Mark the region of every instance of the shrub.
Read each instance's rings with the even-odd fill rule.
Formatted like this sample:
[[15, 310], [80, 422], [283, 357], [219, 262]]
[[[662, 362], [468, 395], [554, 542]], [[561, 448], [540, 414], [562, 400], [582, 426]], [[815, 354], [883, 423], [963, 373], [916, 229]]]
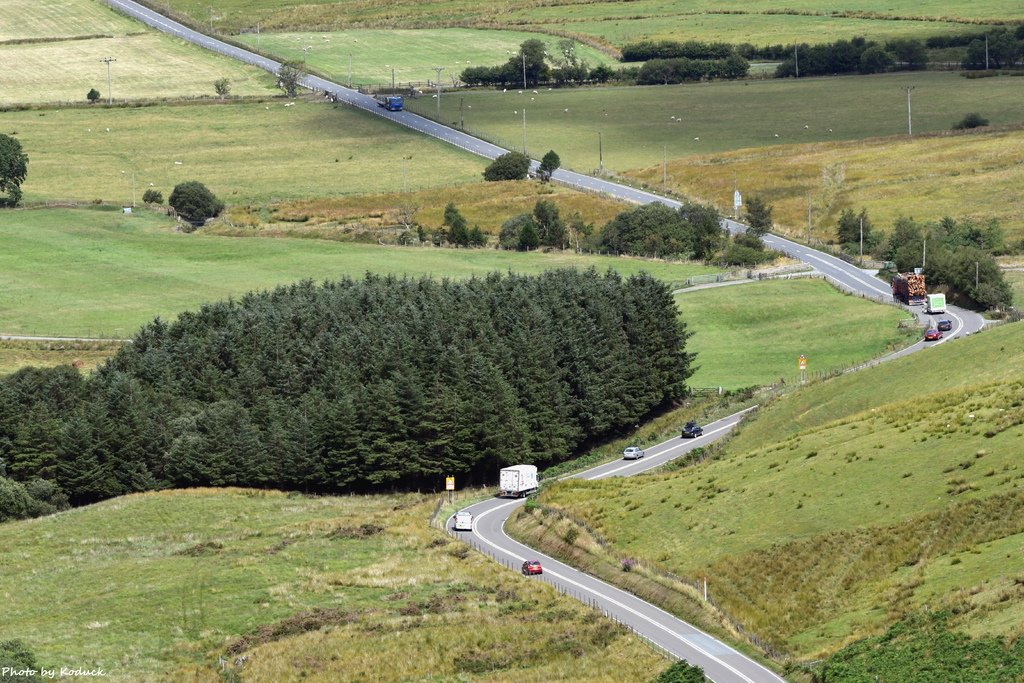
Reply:
[[705, 677], [703, 669], [700, 667], [691, 665], [681, 659], [664, 671], [655, 679], [654, 683], [705, 683]]
[[[35, 674], [28, 674], [27, 671], [38, 671], [39, 667], [33, 654], [20, 640], [0, 641], [0, 672], [4, 672], [0, 676], [0, 680], [11, 681], [32, 680]], [[17, 673], [23, 671], [27, 674]]]
[[483, 176], [486, 181], [517, 180], [526, 179], [530, 166], [530, 158], [519, 152], [512, 151], [498, 157], [484, 170]]
[[163, 199], [162, 192], [154, 189], [147, 189], [143, 195], [143, 202], [151, 204], [162, 204], [164, 200]]
[[958, 123], [953, 126], [952, 130], [961, 130], [970, 129], [987, 126], [989, 125], [989, 120], [983, 117], [980, 113], [973, 112], [965, 115]]
[[224, 208], [224, 204], [216, 198], [206, 186], [197, 181], [188, 181], [175, 186], [168, 200], [169, 205], [174, 208], [181, 217], [195, 225], [200, 225], [210, 218], [216, 217]]

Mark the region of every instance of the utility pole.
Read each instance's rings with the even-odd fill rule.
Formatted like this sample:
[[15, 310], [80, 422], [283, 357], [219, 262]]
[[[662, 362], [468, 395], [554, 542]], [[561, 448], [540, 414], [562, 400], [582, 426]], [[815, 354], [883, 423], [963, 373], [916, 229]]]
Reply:
[[460, 96], [460, 105], [459, 109], [460, 113], [460, 130], [465, 130], [464, 125], [464, 116], [463, 111], [464, 97]]
[[599, 164], [598, 175], [603, 177], [603, 147], [602, 134], [599, 130], [598, 134], [599, 138]]
[[986, 33], [985, 40], [985, 69], [988, 70], [989, 68], [989, 53], [988, 40], [988, 36]]
[[136, 205], [136, 175], [134, 171], [132, 173], [132, 207], [134, 208]]
[[979, 287], [979, 263], [977, 260], [975, 264], [976, 266], [975, 291], [975, 295], [976, 294]]
[[526, 70], [526, 59], [525, 50], [522, 50], [522, 54], [523, 76], [523, 89], [525, 90], [527, 89]]
[[212, 34], [214, 30], [213, 23], [214, 16], [213, 15], [213, 7], [211, 6], [209, 7], [210, 27], [210, 33]]
[[908, 126], [908, 136], [912, 136], [911, 97], [911, 93], [915, 88], [915, 86], [906, 86], [907, 98]]
[[798, 46], [794, 45], [794, 49], [795, 71], [795, 76], [799, 79], [799, 71], [798, 50]]
[[807, 241], [808, 245], [810, 244], [811, 236], [812, 221], [811, 214], [812, 209], [811, 200], [811, 196], [808, 192], [807, 199]]
[[522, 121], [522, 133], [523, 155], [527, 154], [527, 139], [526, 116], [526, 110], [524, 106], [523, 110]]
[[663, 146], [663, 191], [667, 192], [667, 144]]
[[107, 67], [108, 75], [108, 104], [112, 104], [111, 75], [110, 64], [116, 61], [116, 59], [111, 57], [108, 57], [100, 60], [100, 61], [106, 63]]
[[860, 219], [860, 266], [863, 267], [863, 229], [864, 225], [863, 216], [861, 216]]
[[352, 53], [350, 50], [349, 54], [348, 75], [348, 86], [351, 90], [352, 86]]
[[392, 76], [392, 92], [394, 92], [395, 88], [395, 68], [393, 67], [391, 68]]
[[922, 263], [922, 267], [923, 269], [926, 265], [926, 253], [927, 239], [925, 236], [923, 239], [923, 248]]
[[259, 49], [260, 45], [260, 22], [257, 22], [257, 49]]
[[437, 100], [437, 104], [436, 108], [437, 114], [436, 118], [439, 123], [440, 119], [441, 89], [441, 82], [440, 75], [444, 68], [445, 67], [432, 67], [433, 71], [434, 69], [436, 73]]

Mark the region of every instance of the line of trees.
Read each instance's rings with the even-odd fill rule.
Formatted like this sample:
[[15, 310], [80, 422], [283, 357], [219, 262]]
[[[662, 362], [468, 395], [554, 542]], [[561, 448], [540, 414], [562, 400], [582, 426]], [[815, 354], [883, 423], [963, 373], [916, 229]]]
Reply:
[[557, 49], [547, 53], [547, 45], [540, 39], [530, 39], [523, 42], [518, 53], [511, 56], [505, 64], [494, 66], [478, 66], [465, 68], [459, 76], [460, 80], [469, 85], [488, 85], [495, 86], [506, 85], [516, 87], [535, 87], [541, 83], [553, 82], [559, 85], [578, 84], [585, 82], [605, 82], [615, 74], [608, 66], [600, 65], [592, 68], [576, 53], [576, 42], [568, 38], [558, 42]]
[[468, 482], [492, 481], [499, 467], [517, 462], [552, 463], [565, 459], [584, 443], [628, 427], [683, 396], [693, 360], [685, 350], [687, 335], [666, 285], [645, 274], [631, 277], [565, 269], [530, 277], [498, 274], [457, 282], [372, 276], [317, 285], [304, 282], [205, 306], [168, 324], [158, 318], [138, 331], [133, 341], [87, 379], [69, 365], [51, 369], [26, 368], [0, 381], [0, 476], [24, 485], [37, 480], [52, 483], [51, 501], [65, 494], [73, 504], [86, 503], [130, 492], [168, 487], [232, 485], [329, 492], [436, 487], [442, 475], [456, 475]]
[[745, 77], [749, 70], [749, 61], [736, 54], [731, 54], [725, 58], [708, 60], [682, 57], [667, 59], [653, 59], [645, 63], [639, 70], [636, 77], [636, 84], [641, 85], [670, 84], [720, 79], [736, 79]]
[[723, 59], [734, 54], [735, 50], [734, 46], [723, 42], [717, 42], [709, 43], [697, 41], [654, 41], [646, 40], [627, 44], [621, 49], [621, 61], [626, 62], [638, 62], [656, 59], [685, 58], [699, 60]]
[[[676, 210], [660, 203], [642, 205], [622, 212], [604, 226], [594, 237], [595, 247], [607, 253], [720, 262], [730, 265], [755, 265], [775, 259], [774, 253], [767, 250], [761, 238], [771, 227], [771, 208], [762, 202], [759, 213], [754, 214], [755, 224], [744, 233], [731, 237], [723, 227], [721, 214], [714, 207], [693, 203], [686, 203]], [[753, 204], [761, 200], [754, 198]]]
[[944, 287], [955, 297], [967, 304], [980, 309], [1004, 309], [1012, 305], [1012, 291], [995, 259], [995, 255], [1005, 250], [1002, 228], [994, 218], [984, 225], [967, 218], [956, 219], [947, 217], [935, 222], [921, 223], [907, 217], [897, 217], [889, 234], [883, 238], [875, 228], [865, 208], [858, 212], [848, 207], [841, 212], [836, 228], [838, 242], [848, 253], [859, 254], [861, 227], [863, 225], [864, 252], [893, 263], [896, 272], [907, 272], [922, 266], [929, 287]]

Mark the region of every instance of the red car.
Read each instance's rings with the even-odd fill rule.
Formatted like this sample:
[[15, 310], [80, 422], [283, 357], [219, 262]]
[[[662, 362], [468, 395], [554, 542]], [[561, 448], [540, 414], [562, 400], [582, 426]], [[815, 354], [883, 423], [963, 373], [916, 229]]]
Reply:
[[935, 328], [931, 328], [926, 331], [924, 338], [925, 341], [936, 341], [942, 338], [943, 336], [942, 332]]
[[537, 575], [542, 574], [542, 568], [540, 562], [536, 560], [528, 560], [523, 563], [522, 568], [522, 573], [525, 575]]

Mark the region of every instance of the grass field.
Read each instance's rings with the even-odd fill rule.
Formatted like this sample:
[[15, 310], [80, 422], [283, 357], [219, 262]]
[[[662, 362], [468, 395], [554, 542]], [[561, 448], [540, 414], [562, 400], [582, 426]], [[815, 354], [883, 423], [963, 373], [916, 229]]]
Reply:
[[559, 266], [613, 268], [625, 274], [643, 271], [673, 283], [692, 275], [716, 271], [706, 266], [622, 258], [510, 252], [487, 249], [474, 250], [386, 247], [305, 239], [250, 239], [175, 232], [173, 222], [161, 215], [143, 211], [127, 217], [117, 212], [94, 210], [43, 209], [0, 212], [0, 292], [0, 330], [5, 333], [126, 337], [158, 314], [166, 319], [203, 303], [306, 278], [321, 280], [374, 272], [459, 278], [496, 271], [534, 273]]
[[[651, 562], [689, 578], [708, 576], [711, 593], [726, 611], [764, 637], [799, 656], [818, 657], [855, 638], [875, 632], [910, 610], [959, 606], [955, 625], [972, 633], [1020, 637], [1024, 600], [1013, 577], [1023, 571], [1024, 471], [1017, 456], [1024, 431], [1024, 360], [1008, 358], [1009, 348], [1020, 348], [1022, 328], [1018, 323], [792, 393], [763, 410], [730, 445], [723, 458], [670, 473], [622, 481], [560, 482], [541, 496], [541, 502], [568, 510], [595, 528], [620, 555]], [[555, 525], [535, 515], [517, 527], [535, 539]]]
[[214, 54], [149, 29], [114, 12], [95, 0], [40, 1], [11, 0], [4, 5], [5, 22], [0, 28], [0, 41], [36, 41], [19, 44], [0, 44], [0, 62], [19, 66], [5, 70], [4, 86], [0, 92], [0, 105], [20, 103], [86, 103], [86, 93], [93, 87], [101, 92], [105, 102], [108, 96], [107, 67], [101, 60], [111, 56], [118, 61], [110, 64], [112, 90], [110, 94], [115, 102], [150, 98], [215, 97], [213, 82], [221, 78], [229, 78], [235, 95], [268, 95], [274, 91], [274, 78], [266, 72]]
[[1005, 276], [1012, 288], [1013, 292], [1015, 306], [1018, 308], [1024, 307], [1024, 271], [1005, 271]]
[[[745, 196], [759, 195], [773, 206], [773, 217], [780, 232], [806, 236], [808, 199], [812, 208], [813, 236], [827, 240], [834, 239], [838, 215], [845, 208], [866, 208], [876, 228], [886, 233], [900, 214], [920, 220], [937, 220], [945, 216], [973, 218], [982, 224], [998, 218], [1008, 245], [1017, 245], [1024, 237], [1024, 200], [1016, 190], [1024, 180], [1024, 167], [1019, 163], [1024, 150], [1024, 130], [1018, 128], [909, 139], [905, 137], [786, 145], [670, 160], [668, 164], [669, 185], [674, 191], [709, 202], [724, 202], [735, 176]], [[834, 193], [824, 192], [823, 170], [842, 168], [844, 180]], [[654, 185], [660, 184], [664, 170], [659, 166], [628, 174], [631, 178]]]
[[328, 239], [370, 239], [376, 243], [379, 230], [398, 230], [404, 210], [414, 210], [413, 218], [427, 230], [443, 229], [444, 209], [449, 202], [454, 203], [470, 226], [479, 226], [486, 234], [497, 235], [502, 224], [514, 215], [531, 212], [540, 199], [556, 203], [564, 220], [576, 213], [599, 229], [616, 215], [630, 206], [604, 196], [574, 191], [562, 186], [528, 181], [494, 183], [482, 182], [403, 193], [374, 194], [283, 202], [266, 207], [247, 205], [231, 207], [223, 221], [207, 228], [214, 233], [247, 236], [256, 228], [260, 236], [311, 236]]
[[[448, 29], [378, 30], [367, 29], [325, 33], [286, 33], [244, 34], [237, 37], [243, 42], [287, 59], [300, 61], [305, 57], [310, 67], [340, 83], [349, 83], [349, 55], [352, 55], [352, 84], [392, 84], [392, 68], [396, 84], [418, 83], [422, 86], [428, 81], [437, 81], [437, 74], [432, 67], [446, 67], [441, 76], [442, 82], [450, 83], [468, 66], [491, 66], [505, 63], [525, 40], [540, 38], [547, 43], [549, 53], [558, 54], [558, 38], [519, 31], [480, 30], [452, 28]], [[616, 65], [617, 61], [592, 47], [577, 44], [576, 53], [592, 67], [601, 64]], [[311, 46], [304, 54], [303, 48]]]
[[[537, 159], [550, 148], [559, 153], [563, 165], [587, 172], [598, 168], [600, 132], [605, 169], [617, 172], [661, 166], [663, 159], [722, 152], [766, 145], [851, 140], [906, 133], [906, 86], [913, 86], [914, 133], [947, 131], [968, 112], [979, 111], [994, 124], [1016, 123], [1024, 120], [1019, 104], [1024, 87], [1024, 79], [1009, 77], [966, 79], [948, 71], [928, 73], [709, 83], [669, 86], [570, 89], [520, 93], [483, 90], [465, 93], [465, 128], [516, 148], [522, 149], [522, 108], [526, 108], [528, 150]], [[442, 97], [442, 120], [447, 123], [459, 120], [460, 97]], [[422, 98], [407, 102], [408, 108], [433, 117], [434, 99]], [[720, 202], [731, 196], [732, 177], [721, 189]]]
[[39, 519], [0, 525], [0, 543], [9, 548], [0, 580], [0, 593], [18, 596], [6, 604], [4, 638], [21, 638], [45, 667], [104, 668], [110, 681], [171, 680], [222, 681], [216, 659], [249, 656], [240, 674], [246, 681], [429, 680], [491, 681], [509, 677], [526, 681], [621, 681], [637, 676], [649, 681], [668, 663], [625, 631], [546, 585], [520, 577], [426, 524], [436, 499], [427, 496], [307, 497], [262, 491], [200, 489], [133, 495]]
[[[1024, 17], [1020, 8], [1003, 0], [980, 2], [929, 0], [919, 3], [866, 0], [845, 4], [841, 10], [821, 0], [800, 0], [782, 7], [770, 0], [752, 2], [704, 0], [682, 4], [668, 0], [649, 0], [596, 2], [580, 0], [475, 3], [464, 0], [399, 0], [389, 4], [292, 0], [222, 0], [214, 13], [214, 23], [222, 30], [232, 32], [250, 28], [261, 22], [265, 30], [332, 30], [355, 27], [380, 28], [433, 28], [444, 26], [530, 27], [536, 30], [578, 33], [593, 41], [618, 45], [644, 37], [684, 39], [747, 41], [760, 45], [795, 40], [818, 42], [859, 35], [881, 38], [903, 35], [919, 36], [970, 30], [977, 23], [1011, 21]], [[199, 0], [172, 0], [171, 5], [199, 22], [209, 22], [210, 9]]]
[[149, 186], [161, 190], [166, 200], [176, 183], [199, 179], [227, 204], [317, 197], [417, 189], [481, 179], [483, 159], [386, 122], [378, 117], [327, 103], [298, 100], [290, 107], [287, 100], [275, 99], [260, 103], [213, 104], [132, 108], [7, 112], [0, 115], [5, 132], [15, 131], [29, 159], [28, 179], [22, 185], [25, 202], [71, 199], [127, 202], [132, 199], [131, 173], [135, 174], [138, 200]]
[[895, 307], [880, 307], [875, 303], [842, 294], [826, 282], [818, 280], [778, 280], [700, 290], [676, 295], [677, 306], [693, 335], [686, 349], [696, 352], [698, 369], [689, 383], [698, 387], [720, 386], [730, 389], [771, 384], [783, 378], [788, 384], [799, 380], [796, 358], [802, 353], [808, 358], [809, 370], [825, 372], [852, 366], [917, 339], [916, 329], [911, 338], [898, 330], [897, 323], [907, 315]]

